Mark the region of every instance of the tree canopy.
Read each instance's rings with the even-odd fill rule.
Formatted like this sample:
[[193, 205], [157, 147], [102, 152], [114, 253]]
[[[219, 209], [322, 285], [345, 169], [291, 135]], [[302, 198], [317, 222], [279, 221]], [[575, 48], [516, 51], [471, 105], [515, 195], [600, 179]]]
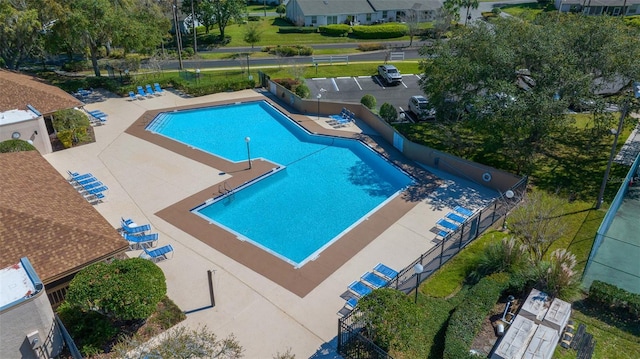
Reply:
[[66, 301], [73, 307], [86, 311], [94, 311], [102, 314], [114, 320], [129, 320], [146, 319], [154, 312], [158, 304], [166, 294], [167, 289], [164, 274], [160, 268], [151, 261], [139, 258], [132, 258], [124, 260], [116, 260], [109, 264], [101, 262], [92, 265], [80, 271], [70, 283]]
[[436, 109], [438, 119], [442, 122], [449, 122], [448, 131], [457, 132], [453, 137], [460, 137], [460, 132], [471, 131], [482, 138], [482, 142], [470, 145], [490, 147], [490, 152], [511, 164], [517, 173], [529, 173], [532, 161], [545, 147], [551, 133], [560, 133], [572, 122], [566, 111], [570, 105], [581, 102], [596, 103], [594, 119], [604, 123], [601, 127], [606, 127], [616, 117], [604, 111], [605, 105], [600, 94], [611, 82], [629, 86], [633, 79], [640, 79], [640, 49], [637, 45], [638, 30], [625, 25], [621, 19], [602, 16], [559, 15], [555, 14], [541, 14], [533, 23], [514, 18], [500, 18], [491, 23], [475, 22], [470, 26], [457, 28], [448, 41], [436, 41], [435, 46], [422, 48], [424, 75], [422, 87], [430, 102]]

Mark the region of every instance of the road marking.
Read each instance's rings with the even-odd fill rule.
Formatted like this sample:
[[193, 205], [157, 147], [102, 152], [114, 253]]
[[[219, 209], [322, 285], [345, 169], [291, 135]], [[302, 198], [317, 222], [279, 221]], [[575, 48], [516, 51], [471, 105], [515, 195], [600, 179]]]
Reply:
[[359, 88], [361, 91], [362, 89], [362, 88], [359, 83], [357, 79], [358, 78], [353, 78], [355, 82]]
[[358, 76], [358, 78], [370, 78], [373, 76]]
[[338, 92], [340, 91], [337, 84], [335, 80], [335, 78], [332, 78], [331, 80], [333, 84], [336, 91]]
[[351, 78], [351, 76], [348, 76], [344, 77], [336, 77], [339, 79], [347, 79]]
[[415, 76], [419, 79], [421, 79], [422, 78], [420, 74], [416, 74]]
[[401, 83], [405, 88], [409, 88], [408, 87], [405, 83], [401, 81]]
[[328, 79], [325, 77], [321, 77], [323, 78], [312, 78], [312, 80], [324, 80]]

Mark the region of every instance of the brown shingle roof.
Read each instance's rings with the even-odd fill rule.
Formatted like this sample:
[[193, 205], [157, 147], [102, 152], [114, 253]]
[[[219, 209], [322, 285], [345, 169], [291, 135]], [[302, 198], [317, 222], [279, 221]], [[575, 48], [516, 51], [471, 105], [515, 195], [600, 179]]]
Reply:
[[16, 109], [26, 110], [27, 103], [31, 105], [42, 114], [48, 114], [59, 110], [82, 106], [82, 102], [59, 88], [48, 84], [38, 78], [18, 73], [0, 69], [0, 112]]
[[27, 256], [45, 285], [53, 281], [74, 273], [91, 263], [109, 258], [128, 249], [128, 244], [104, 218], [36, 151], [0, 153], [0, 269], [14, 264], [23, 256]]

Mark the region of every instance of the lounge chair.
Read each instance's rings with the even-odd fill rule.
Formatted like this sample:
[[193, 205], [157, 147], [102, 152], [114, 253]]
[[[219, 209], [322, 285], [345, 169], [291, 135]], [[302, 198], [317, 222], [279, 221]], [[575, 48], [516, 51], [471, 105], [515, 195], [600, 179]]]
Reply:
[[145, 86], [146, 92], [147, 93], [151, 95], [156, 95], [155, 91], [153, 89], [150, 84], [148, 84]]
[[148, 259], [154, 262], [161, 261], [159, 260], [169, 259], [169, 254], [173, 254], [173, 248], [170, 244], [150, 251], [146, 249], [148, 248], [143, 247], [143, 251], [139, 257], [141, 258]]
[[359, 298], [369, 294], [372, 292], [372, 288], [364, 284], [364, 283], [360, 281], [356, 281], [354, 282], [348, 286], [348, 289], [355, 294]]
[[123, 224], [121, 228], [122, 232], [124, 233], [123, 236], [126, 234], [134, 235], [137, 234], [142, 234], [147, 231], [151, 230], [151, 226], [149, 224], [139, 225], [135, 225], [135, 223], [131, 223], [127, 225]]
[[70, 175], [69, 181], [78, 181], [92, 177], [94, 176], [91, 173], [79, 174], [76, 172], [73, 173], [68, 171], [68, 172]]
[[100, 193], [96, 193], [98, 194], [89, 194], [84, 196], [84, 197], [87, 201], [93, 205], [94, 205], [101, 202], [105, 198], [104, 194]]
[[124, 233], [124, 237], [129, 243], [130, 249], [139, 249], [153, 247], [157, 244], [158, 238], [159, 237], [158, 233], [145, 234], [141, 235], [136, 235]]
[[389, 280], [392, 280], [398, 276], [398, 272], [395, 270], [381, 263], [378, 263], [374, 268], [373, 270], [377, 273], [386, 278]]
[[86, 190], [86, 191], [103, 186], [103, 183], [99, 181], [92, 181], [94, 182], [86, 183], [84, 184], [79, 187], [78, 190]]
[[76, 187], [81, 187], [88, 184], [98, 181], [95, 177], [92, 176], [81, 180], [74, 181], [76, 180], [69, 181]]
[[89, 194], [95, 194], [103, 192], [109, 189], [108, 188], [108, 187], [103, 185], [103, 186], [92, 188], [84, 190], [84, 192], [88, 193]]
[[160, 95], [164, 94], [164, 90], [160, 87], [159, 83], [154, 83], [154, 89], [156, 93]]
[[467, 217], [464, 217], [452, 212], [449, 212], [445, 217], [448, 219], [452, 220], [461, 224], [465, 222], [467, 219]]
[[142, 87], [143, 86], [137, 86], [137, 91], [139, 96], [141, 96], [141, 98], [146, 98], [147, 96], [147, 95]]
[[459, 227], [459, 226], [444, 219], [440, 219], [435, 223], [438, 225], [442, 227], [446, 230], [450, 231], [454, 231], [458, 229]]
[[454, 208], [454, 211], [466, 217], [468, 217], [472, 216], [474, 212], [470, 210], [460, 206], [458, 206]]
[[138, 99], [138, 95], [137, 97], [136, 95], [133, 91], [129, 91], [129, 97], [130, 101], [134, 101]]
[[345, 306], [349, 307], [350, 309], [354, 309], [356, 306], [358, 302], [358, 298], [356, 297], [352, 297], [346, 301]]
[[383, 287], [387, 285], [388, 281], [388, 280], [372, 272], [366, 272], [361, 278], [362, 281], [366, 284], [375, 289]]

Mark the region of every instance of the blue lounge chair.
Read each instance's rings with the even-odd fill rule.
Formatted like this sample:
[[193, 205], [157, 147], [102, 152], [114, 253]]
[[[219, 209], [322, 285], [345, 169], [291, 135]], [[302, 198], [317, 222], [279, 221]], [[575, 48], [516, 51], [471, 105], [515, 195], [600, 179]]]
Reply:
[[87, 189], [86, 192], [90, 194], [95, 194], [103, 192], [109, 189], [108, 188], [107, 186], [99, 186], [101, 187], [90, 188], [92, 189]]
[[358, 302], [358, 298], [356, 297], [352, 297], [346, 301], [345, 306], [349, 307], [350, 309], [354, 309], [356, 306]]
[[147, 95], [142, 87], [143, 86], [137, 86], [137, 91], [139, 96], [141, 96], [141, 98], [146, 98], [147, 96]]
[[71, 181], [72, 184], [76, 187], [80, 187], [94, 182], [98, 181], [97, 178], [93, 177], [90, 177], [85, 179], [76, 181], [74, 180]]
[[148, 259], [154, 262], [161, 261], [159, 260], [169, 259], [168, 255], [173, 253], [173, 247], [170, 245], [166, 245], [164, 246], [150, 251], [143, 247], [143, 251], [139, 257], [141, 258]]
[[391, 280], [397, 277], [398, 273], [398, 272], [391, 268], [381, 263], [379, 263], [372, 269], [376, 272], [389, 280]]
[[450, 231], [454, 231], [458, 229], [459, 227], [459, 226], [444, 219], [440, 219], [435, 223], [438, 225], [442, 227], [446, 230]]
[[160, 95], [164, 94], [164, 90], [160, 87], [159, 83], [154, 83], [154, 89], [156, 93]]
[[124, 237], [129, 243], [131, 249], [137, 249], [153, 247], [157, 244], [158, 238], [159, 237], [158, 233], [145, 234], [141, 235], [136, 235], [124, 233]]
[[371, 272], [366, 272], [361, 278], [362, 281], [366, 284], [375, 289], [380, 288], [381, 288], [387, 285], [388, 281], [388, 280], [376, 274]]
[[155, 91], [153, 89], [150, 84], [148, 84], [145, 86], [146, 92], [147, 93], [153, 96], [154, 95], [156, 95]]
[[69, 181], [78, 181], [83, 180], [89, 178], [94, 176], [90, 173], [81, 174], [68, 172], [70, 175]]
[[126, 234], [132, 234], [130, 235], [138, 234], [142, 234], [147, 231], [151, 230], [151, 226], [148, 224], [132, 226], [131, 227], [131, 224], [127, 225], [123, 225], [121, 228], [123, 233]]
[[364, 297], [364, 296], [369, 294], [372, 292], [372, 288], [364, 284], [364, 283], [360, 281], [356, 281], [349, 285], [348, 289], [352, 292], [358, 297]]
[[78, 190], [89, 190], [103, 186], [103, 185], [104, 184], [99, 181], [94, 181], [92, 182], [83, 184]]
[[93, 110], [88, 112], [93, 116], [97, 118], [104, 118], [106, 119], [108, 115], [105, 113], [99, 110]]
[[134, 101], [138, 99], [138, 95], [137, 97], [136, 95], [133, 91], [129, 91], [129, 97], [130, 101]]
[[458, 206], [454, 208], [454, 211], [466, 217], [468, 217], [472, 216], [474, 212], [463, 207], [459, 206]]
[[467, 217], [464, 217], [452, 212], [449, 212], [445, 217], [448, 219], [452, 220], [461, 224], [467, 220]]
[[84, 196], [84, 197], [89, 203], [94, 204], [101, 202], [105, 197], [104, 194], [100, 193], [96, 193], [98, 194], [89, 194]]

